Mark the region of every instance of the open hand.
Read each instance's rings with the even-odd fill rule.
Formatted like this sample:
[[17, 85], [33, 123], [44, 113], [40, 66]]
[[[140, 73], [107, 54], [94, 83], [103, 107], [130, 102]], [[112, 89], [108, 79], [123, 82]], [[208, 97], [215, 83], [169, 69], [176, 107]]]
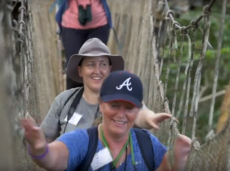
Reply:
[[173, 116], [171, 114], [165, 113], [158, 113], [156, 114], [152, 112], [153, 113], [149, 113], [146, 118], [146, 122], [148, 126], [156, 130], [160, 129], [159, 128], [158, 124], [162, 122], [167, 119], [169, 119]]
[[[155, 113], [152, 111], [148, 109], [144, 109], [139, 112], [138, 117], [135, 122], [135, 124], [136, 126], [141, 128], [144, 129], [152, 129], [152, 128], [156, 130], [160, 129], [159, 128], [158, 124], [165, 120], [165, 119], [169, 119], [173, 116], [171, 114], [165, 113]], [[173, 118], [173, 119], [177, 120], [174, 118]]]
[[180, 171], [184, 170], [186, 163], [187, 160], [191, 149], [192, 140], [184, 135], [182, 135], [180, 134], [177, 138], [174, 145], [174, 153], [175, 163], [178, 169], [178, 171]]
[[35, 120], [28, 114], [27, 113], [27, 117], [22, 119], [21, 120], [21, 125], [24, 129], [24, 135], [25, 139], [29, 144], [31, 148], [36, 149], [43, 149], [46, 145], [46, 141], [45, 136], [42, 130], [36, 124]]

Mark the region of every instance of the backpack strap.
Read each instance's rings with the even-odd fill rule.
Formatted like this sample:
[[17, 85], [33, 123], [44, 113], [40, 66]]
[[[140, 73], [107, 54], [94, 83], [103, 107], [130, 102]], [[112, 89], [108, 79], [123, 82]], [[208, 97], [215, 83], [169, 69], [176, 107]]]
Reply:
[[83, 94], [84, 88], [82, 88], [76, 93], [78, 94], [74, 97], [76, 98], [74, 99], [68, 112], [67, 119], [67, 121], [65, 125], [63, 133], [65, 133], [66, 127], [70, 119], [73, 115], [81, 98]]
[[76, 109], [78, 104], [79, 104], [80, 99], [81, 99], [83, 94], [84, 88], [81, 88], [78, 92], [70, 107], [68, 114], [67, 121], [68, 122], [71, 117], [72, 117], [74, 112], [75, 112]]
[[[149, 171], [153, 171], [155, 169], [154, 154], [152, 143], [152, 142], [148, 134], [148, 133], [143, 130], [135, 128], [133, 128], [134, 132], [135, 132], [140, 149], [145, 163]], [[89, 138], [89, 142], [88, 151], [85, 157], [81, 163], [76, 170], [77, 171], [85, 171], [89, 170], [91, 163], [96, 152], [96, 151], [98, 144], [98, 127], [92, 127], [88, 129], [87, 130]]]
[[134, 132], [135, 132], [140, 149], [144, 160], [147, 167], [149, 171], [154, 171], [155, 168], [154, 151], [151, 139], [146, 131], [140, 129], [134, 128], [133, 127]]
[[78, 93], [81, 89], [81, 87], [77, 87], [79, 88], [75, 88], [77, 89], [68, 97], [63, 106], [61, 111], [58, 116], [59, 118], [58, 122], [59, 128], [58, 127], [59, 135], [57, 136], [60, 136], [61, 127], [60, 116], [62, 112], [62, 111], [65, 107], [68, 102], [75, 94], [76, 93]]
[[80, 91], [81, 88], [76, 88], [76, 89], [68, 98], [65, 102], [63, 106], [63, 109], [65, 107], [67, 103], [73, 96], [73, 95], [79, 91]]
[[79, 171], [88, 171], [91, 165], [91, 163], [96, 152], [98, 144], [98, 127], [92, 127], [88, 129], [87, 130], [89, 138], [89, 142], [88, 151], [85, 157], [81, 163], [76, 170]]
[[[59, 34], [61, 33], [62, 29], [62, 24], [61, 26], [62, 18], [62, 17], [64, 13], [68, 7], [69, 6], [68, 1], [69, 0], [56, 0], [58, 1], [54, 3], [57, 4], [58, 4], [58, 10], [55, 16], [55, 19], [59, 28], [60, 29], [56, 32]], [[52, 6], [51, 5], [50, 11], [52, 10]], [[55, 6], [54, 4], [53, 7]]]

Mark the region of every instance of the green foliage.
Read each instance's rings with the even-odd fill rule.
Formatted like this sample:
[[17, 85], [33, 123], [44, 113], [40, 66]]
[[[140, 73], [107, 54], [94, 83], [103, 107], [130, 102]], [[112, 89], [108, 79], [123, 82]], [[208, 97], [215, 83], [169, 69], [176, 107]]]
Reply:
[[[208, 49], [203, 62], [202, 77], [201, 84], [201, 88], [206, 87], [202, 97], [212, 94], [212, 90], [214, 79], [215, 71], [215, 67], [218, 51], [217, 53], [218, 45], [219, 35], [221, 16], [221, 6], [216, 6], [218, 7], [214, 7], [211, 17], [211, 25], [210, 32], [209, 41], [213, 48], [214, 49]], [[222, 46], [221, 53], [221, 57], [219, 67], [219, 76], [218, 80], [217, 91], [223, 90], [229, 82], [230, 78], [230, 36], [230, 15], [227, 13], [225, 21]], [[175, 52], [174, 50], [170, 56], [169, 51], [169, 44], [160, 50], [161, 54], [164, 49], [164, 66], [162, 72], [162, 79], [165, 83], [165, 79], [167, 67], [165, 67], [169, 65], [170, 71], [167, 89], [167, 96], [170, 102], [170, 106], [172, 110], [174, 91], [175, 89], [176, 77], [178, 66], [179, 50]], [[209, 130], [208, 129], [208, 125], [209, 115], [210, 109], [211, 99], [207, 100], [207, 101], [199, 103], [198, 112], [198, 119], [196, 129], [196, 136], [200, 142], [204, 143], [204, 139]], [[176, 111], [178, 111], [179, 107], [180, 100], [182, 93], [183, 84], [186, 78], [185, 74], [185, 70], [188, 60], [189, 49], [189, 44], [185, 36], [183, 51], [181, 58], [181, 68], [180, 72], [177, 96], [177, 102]], [[191, 98], [194, 92], [193, 89], [195, 75], [197, 66], [198, 66], [200, 55], [202, 48], [202, 32], [199, 30], [197, 34], [194, 52], [194, 56], [192, 72], [191, 79], [192, 77], [189, 108], [191, 105]], [[177, 19], [180, 24], [185, 26], [202, 14], [202, 9], [198, 9], [195, 11], [191, 11]], [[219, 115], [220, 115], [220, 108], [223, 100], [223, 96], [218, 96], [216, 100], [214, 111], [213, 124], [213, 129], [215, 130]], [[189, 136], [191, 136], [191, 131], [193, 119], [192, 118], [188, 118], [187, 132], [185, 133]], [[184, 107], [178, 119], [182, 126], [184, 111]], [[180, 36], [178, 32], [177, 36], [179, 49], [181, 44], [180, 40]], [[193, 38], [193, 31], [188, 32], [192, 41]], [[200, 21], [200, 27], [203, 28], [203, 20]], [[176, 59], [173, 58], [175, 53]]]

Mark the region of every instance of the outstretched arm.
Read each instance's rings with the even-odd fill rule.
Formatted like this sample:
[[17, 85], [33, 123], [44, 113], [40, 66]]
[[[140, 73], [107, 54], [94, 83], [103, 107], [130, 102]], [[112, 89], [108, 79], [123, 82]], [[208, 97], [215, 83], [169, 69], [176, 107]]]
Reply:
[[[58, 142], [56, 141], [49, 144], [47, 144], [48, 151], [46, 155], [42, 158], [38, 158], [38, 159], [32, 157], [32, 158], [36, 164], [43, 168], [47, 170], [54, 171], [62, 171], [67, 169], [68, 159], [69, 153], [66, 146], [62, 142]], [[31, 155], [36, 156], [41, 156], [45, 154], [46, 152], [46, 146], [43, 147], [39, 149], [39, 148], [30, 147], [30, 151]]]
[[61, 142], [56, 141], [52, 143], [48, 144], [47, 144], [45, 136], [43, 132], [40, 127], [37, 127], [35, 121], [31, 118], [24, 118], [26, 119], [22, 119], [21, 124], [25, 131], [25, 138], [28, 143], [28, 151], [34, 161], [41, 167], [47, 170], [63, 171], [67, 168], [69, 152], [65, 144]]
[[59, 125], [60, 116], [59, 118], [62, 109], [56, 98], [58, 97], [56, 97], [51, 106], [48, 112], [40, 126], [46, 137], [47, 143], [53, 142], [59, 135], [60, 123]]
[[159, 113], [155, 114], [153, 111], [149, 110], [145, 104], [144, 103], [143, 101], [143, 106], [139, 113], [139, 114], [135, 122], [135, 126], [140, 128], [147, 129], [152, 129], [152, 128], [156, 130], [158, 130], [159, 129], [158, 124], [165, 120], [166, 119], [170, 119], [171, 117], [171, 115], [166, 113]]
[[184, 171], [187, 159], [190, 152], [191, 146], [191, 139], [183, 135], [179, 135], [175, 142], [174, 149], [174, 165], [170, 169], [169, 162], [168, 154], [167, 152], [164, 156], [161, 164], [157, 170], [158, 171]]

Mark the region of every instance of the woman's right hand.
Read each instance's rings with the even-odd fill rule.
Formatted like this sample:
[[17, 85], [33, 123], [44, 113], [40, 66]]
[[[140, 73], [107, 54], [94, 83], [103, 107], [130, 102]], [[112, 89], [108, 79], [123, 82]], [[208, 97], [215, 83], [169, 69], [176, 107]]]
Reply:
[[[24, 135], [25, 139], [28, 143], [30, 147], [31, 151], [33, 154], [34, 155], [39, 155], [39, 153], [42, 153], [46, 148], [47, 143], [46, 142], [45, 136], [43, 132], [40, 127], [37, 126], [35, 121], [28, 113], [26, 117], [26, 118], [21, 119], [21, 125], [24, 129]], [[37, 154], [34, 154], [35, 153]]]

